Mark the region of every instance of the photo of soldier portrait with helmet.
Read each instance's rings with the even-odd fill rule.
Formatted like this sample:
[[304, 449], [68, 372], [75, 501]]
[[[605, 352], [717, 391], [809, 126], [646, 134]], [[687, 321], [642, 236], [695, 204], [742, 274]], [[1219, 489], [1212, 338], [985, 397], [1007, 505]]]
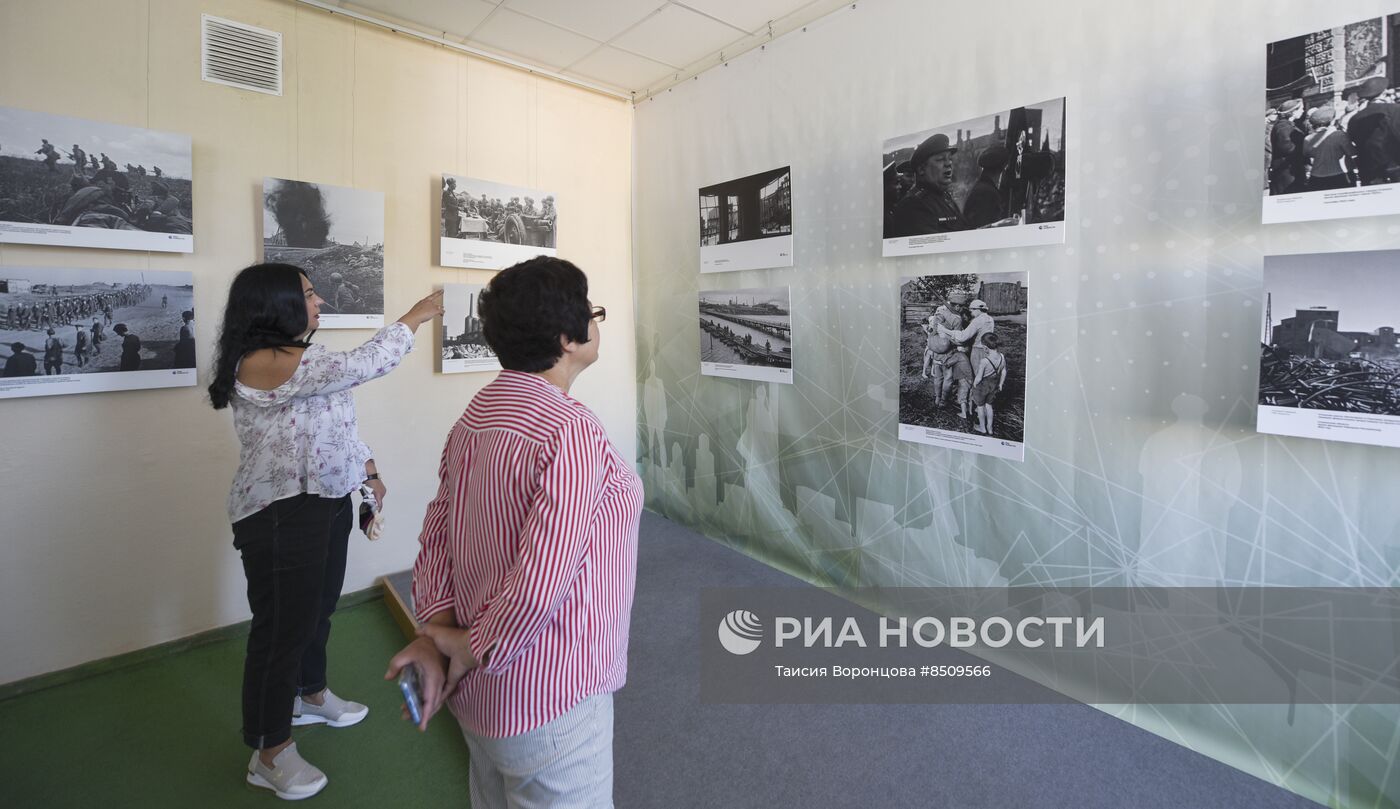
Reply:
[[1065, 161], [1066, 119], [1064, 97], [888, 139], [883, 146], [883, 231], [885, 256], [917, 255], [925, 253], [1062, 243], [1065, 235], [1066, 166]]
[[192, 253], [194, 244], [192, 204], [192, 142], [187, 136], [0, 106], [0, 241], [24, 244]]

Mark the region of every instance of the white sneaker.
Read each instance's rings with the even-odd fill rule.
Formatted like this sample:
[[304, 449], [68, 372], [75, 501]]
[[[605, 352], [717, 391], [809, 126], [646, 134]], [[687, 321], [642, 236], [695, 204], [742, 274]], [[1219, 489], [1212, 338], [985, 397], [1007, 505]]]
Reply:
[[298, 697], [294, 701], [292, 726], [300, 726], [323, 723], [334, 728], [348, 727], [357, 724], [367, 716], [369, 710], [367, 706], [339, 698], [327, 688], [324, 692], [324, 705], [315, 705]]
[[323, 772], [303, 759], [298, 753], [295, 743], [289, 745], [275, 757], [272, 766], [263, 765], [258, 751], [254, 751], [248, 767], [247, 782], [252, 785], [273, 790], [277, 797], [286, 800], [300, 800], [317, 795], [329, 782]]

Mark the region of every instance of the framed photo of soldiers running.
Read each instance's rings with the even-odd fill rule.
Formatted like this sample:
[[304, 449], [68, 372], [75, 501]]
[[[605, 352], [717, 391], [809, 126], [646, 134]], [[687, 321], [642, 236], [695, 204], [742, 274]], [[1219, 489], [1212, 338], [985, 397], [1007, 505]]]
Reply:
[[189, 136], [10, 108], [0, 106], [0, 242], [41, 245], [190, 253], [194, 247], [192, 207], [192, 144]]
[[263, 241], [264, 261], [292, 264], [304, 269], [320, 297], [325, 301], [321, 308], [320, 329], [381, 328], [384, 324], [384, 197], [383, 192], [265, 177], [263, 199]]
[[1400, 344], [1395, 327], [1400, 326], [1400, 285], [1396, 279], [1400, 250], [1266, 256], [1263, 261], [1264, 311], [1256, 429], [1264, 433], [1400, 448]]
[[701, 188], [699, 196], [701, 273], [707, 273], [793, 266], [792, 198], [789, 166]]
[[1029, 277], [1026, 271], [995, 273], [940, 275], [904, 278], [900, 287], [899, 400], [899, 439], [907, 441], [961, 450], [1024, 462], [1025, 383], [1027, 376], [1027, 317], [1029, 298]]
[[556, 256], [556, 243], [558, 208], [556, 195], [550, 192], [445, 174], [442, 180], [440, 218], [440, 262], [441, 266], [497, 270], [539, 255]]
[[484, 339], [481, 320], [478, 316], [477, 300], [485, 285], [463, 284], [444, 284], [443, 315], [438, 333], [440, 362], [439, 371], [444, 374], [487, 371], [498, 371], [502, 369], [497, 357]]
[[0, 269], [0, 399], [141, 389], [192, 386], [197, 384], [193, 276], [190, 272], [14, 267]]
[[701, 371], [703, 375], [789, 384], [793, 382], [790, 291], [788, 287], [777, 288], [701, 291], [698, 295]]
[[1262, 222], [1268, 224], [1400, 213], [1400, 92], [1395, 75], [1400, 63], [1395, 42], [1400, 13], [1353, 22], [1269, 43], [1266, 52], [1263, 200]]
[[1064, 243], [1067, 190], [1066, 153], [1066, 101], [1061, 97], [891, 138], [883, 143], [883, 255], [887, 257], [970, 250]]

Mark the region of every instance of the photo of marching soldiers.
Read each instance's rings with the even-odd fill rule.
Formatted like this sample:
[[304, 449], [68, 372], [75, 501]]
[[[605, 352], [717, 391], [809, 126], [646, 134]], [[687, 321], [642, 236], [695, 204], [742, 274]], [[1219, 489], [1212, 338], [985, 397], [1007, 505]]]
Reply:
[[1400, 89], [1394, 81], [1400, 62], [1392, 43], [1400, 28], [1400, 13], [1360, 21], [1275, 42], [1267, 45], [1264, 142], [1265, 146], [1264, 223], [1386, 214], [1400, 212], [1400, 151]]
[[191, 142], [188, 136], [0, 107], [0, 242], [180, 252], [193, 251]]
[[1064, 97], [888, 139], [883, 146], [883, 231], [886, 256], [1063, 242], [1066, 186]]
[[702, 291], [698, 292], [701, 372], [705, 375], [792, 384], [793, 378], [790, 293], [788, 286], [780, 288]]
[[701, 273], [793, 266], [791, 170], [789, 166], [705, 187], [699, 190]]
[[1024, 425], [1027, 342], [1028, 272], [925, 276], [905, 279], [901, 287], [899, 424], [901, 439], [1024, 461]]
[[438, 334], [442, 373], [457, 373], [502, 370], [495, 354], [486, 342], [482, 330], [482, 322], [478, 315], [477, 304], [484, 285], [462, 284], [444, 284], [443, 314]]
[[1258, 432], [1400, 447], [1400, 341], [1395, 328], [1400, 325], [1400, 288], [1395, 279], [1400, 250], [1264, 257], [1264, 310], [1258, 402]]
[[445, 174], [442, 181], [440, 218], [441, 264], [445, 266], [499, 269], [536, 255], [556, 255], [557, 212], [556, 197], [553, 193]]
[[0, 269], [0, 398], [6, 398], [195, 384], [196, 353], [192, 273], [121, 270], [6, 268]]
[[323, 300], [320, 329], [382, 328], [384, 312], [384, 197], [382, 192], [272, 178], [264, 179], [263, 209], [264, 261], [286, 263], [302, 268]]

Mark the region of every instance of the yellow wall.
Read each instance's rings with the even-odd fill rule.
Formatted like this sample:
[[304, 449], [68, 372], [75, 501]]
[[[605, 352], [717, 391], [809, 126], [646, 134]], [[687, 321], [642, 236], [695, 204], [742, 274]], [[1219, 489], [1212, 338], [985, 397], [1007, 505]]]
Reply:
[[[191, 270], [195, 276], [202, 384], [228, 283], [238, 269], [257, 260], [261, 179], [272, 176], [382, 190], [386, 200], [386, 305], [391, 319], [443, 281], [485, 283], [491, 273], [434, 267], [440, 173], [447, 172], [551, 190], [559, 196], [559, 252], [589, 272], [592, 300], [609, 308], [601, 361], [580, 378], [574, 394], [598, 412], [624, 456], [635, 457], [635, 361], [630, 250], [631, 109], [624, 102], [281, 0], [52, 0], [42, 3], [0, 2], [0, 105], [189, 134], [193, 138], [196, 250], [190, 255], [0, 245], [0, 265]], [[242, 574], [223, 506], [238, 454], [228, 414], [209, 408], [202, 387], [0, 401], [0, 630], [0, 683], [166, 641], [247, 618]], [[376, 576], [410, 566], [424, 506], [432, 493], [443, 439], [456, 416], [492, 374], [434, 375], [431, 327], [423, 327], [417, 348], [394, 374], [359, 391], [361, 436], [372, 446], [389, 489], [387, 536], [371, 546], [359, 533], [353, 536], [346, 590], [368, 587]], [[201, 12], [279, 31], [284, 35], [284, 97], [274, 97], [203, 83], [199, 73]], [[368, 330], [317, 335], [333, 347], [348, 348], [371, 334]]]

